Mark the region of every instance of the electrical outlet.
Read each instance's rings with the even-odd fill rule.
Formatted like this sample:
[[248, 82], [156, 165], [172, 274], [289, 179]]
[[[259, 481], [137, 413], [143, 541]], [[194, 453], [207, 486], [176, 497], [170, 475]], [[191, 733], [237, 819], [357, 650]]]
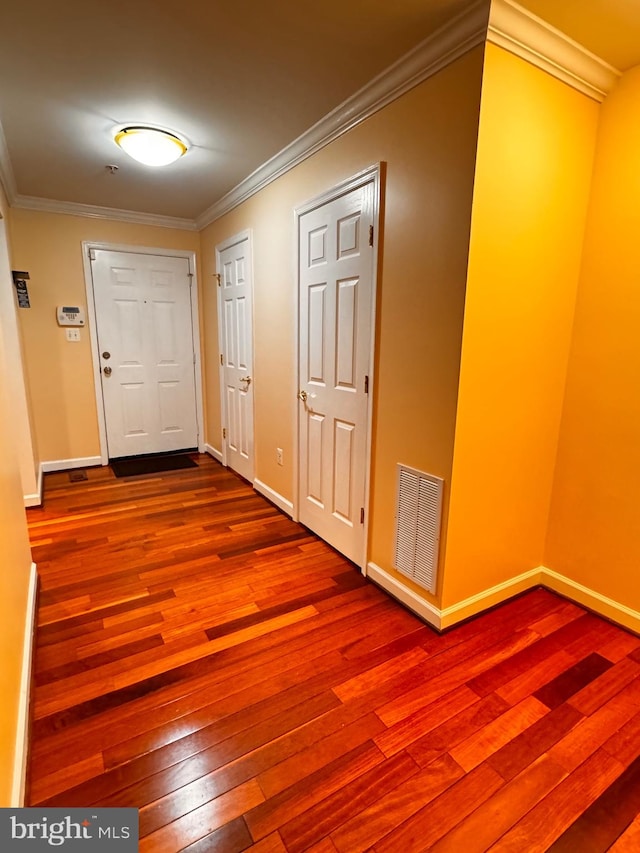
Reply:
[[281, 448], [277, 448], [276, 451], [276, 456], [277, 464], [281, 466], [283, 465], [283, 451]]
[[68, 328], [64, 331], [66, 331], [66, 337], [67, 341], [74, 342], [79, 342], [81, 339], [80, 334], [80, 330], [76, 328]]

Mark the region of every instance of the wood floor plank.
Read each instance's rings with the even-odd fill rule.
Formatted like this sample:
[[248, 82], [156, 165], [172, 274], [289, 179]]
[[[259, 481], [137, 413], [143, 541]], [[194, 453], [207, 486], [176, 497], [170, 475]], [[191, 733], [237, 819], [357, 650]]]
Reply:
[[340, 853], [362, 853], [414, 815], [428, 803], [432, 801], [463, 776], [465, 772], [446, 754], [432, 762], [409, 780], [394, 786], [362, 810], [354, 809], [354, 813], [330, 834], [333, 842]]
[[423, 853], [428, 850], [441, 838], [501, 788], [504, 783], [500, 776], [484, 763], [463, 776], [438, 797], [400, 825], [373, 846], [374, 853]]
[[552, 709], [568, 699], [584, 687], [592, 683], [612, 666], [611, 662], [596, 653], [592, 653], [542, 687], [533, 694], [537, 699]]
[[330, 838], [326, 838], [315, 844], [311, 847], [307, 848], [307, 853], [337, 853], [336, 849], [333, 843]]
[[232, 790], [189, 811], [173, 822], [141, 838], [139, 846], [140, 853], [175, 853], [188, 845], [203, 839], [263, 801], [264, 796], [254, 779]]
[[467, 771], [471, 770], [527, 729], [547, 714], [547, 708], [533, 696], [524, 700], [516, 706], [508, 710], [474, 734], [450, 750], [451, 757]]
[[528, 670], [554, 654], [566, 648], [568, 643], [583, 635], [584, 631], [597, 626], [592, 615], [583, 613], [580, 617], [574, 619], [542, 637], [539, 636], [533, 627], [527, 628], [539, 637], [536, 640], [521, 650], [505, 659], [498, 660], [491, 668], [487, 669], [472, 679], [468, 684], [480, 695], [486, 695], [497, 690], [503, 685], [522, 672]]
[[569, 698], [568, 702], [586, 716], [592, 714], [599, 708], [606, 703], [622, 689], [635, 680], [640, 672], [640, 665], [628, 658], [624, 658], [620, 661], [606, 670], [599, 676]]
[[583, 715], [576, 709], [567, 704], [562, 704], [544, 716], [487, 758], [488, 763], [506, 780], [510, 780], [523, 771], [547, 751], [583, 719]]
[[56, 713], [78, 703], [89, 701], [103, 693], [105, 684], [112, 690], [118, 690], [136, 683], [143, 677], [149, 678], [161, 673], [167, 668], [173, 668], [209, 657], [224, 649], [241, 644], [254, 637], [272, 633], [282, 627], [313, 618], [318, 613], [312, 605], [240, 630], [185, 650], [176, 651], [172, 654], [158, 657], [155, 649], [146, 653], [141, 653], [130, 659], [128, 668], [120, 661], [102, 666], [93, 673], [76, 675], [51, 685], [43, 686], [39, 703], [35, 711], [36, 719]]
[[251, 838], [243, 818], [239, 817], [235, 819], [190, 845], [182, 848], [181, 853], [211, 853], [211, 851], [224, 851], [224, 853], [241, 853], [251, 847]]
[[626, 830], [640, 810], [640, 760], [636, 759], [563, 833], [549, 849], [554, 853], [572, 853], [576, 850], [607, 851], [615, 840]]
[[549, 614], [544, 616], [528, 625], [529, 629], [534, 631], [542, 637], [549, 635], [565, 625], [569, 624], [579, 617], [583, 615], [583, 610], [577, 605], [571, 602], [567, 602], [558, 609]]
[[633, 853], [640, 849], [640, 816], [637, 816], [633, 821], [609, 849], [609, 853]]
[[621, 632], [615, 638], [601, 646], [599, 650], [600, 654], [615, 663], [620, 661], [634, 651], [640, 649], [640, 637], [627, 632]]
[[640, 709], [640, 681], [634, 681], [618, 693], [605, 705], [598, 709], [595, 713], [581, 721], [550, 750], [552, 757], [569, 771], [574, 770], [634, 716]]
[[[334, 830], [343, 825], [354, 813], [358, 813], [377, 803], [381, 797], [399, 786], [418, 773], [419, 769], [416, 764], [407, 754], [403, 753], [379, 764], [369, 771], [291, 820], [280, 828], [280, 833], [289, 853], [301, 853], [319, 843]], [[422, 797], [426, 793], [422, 787]]]
[[640, 836], [638, 766], [640, 759], [640, 639], [545, 589], [533, 589], [440, 635], [362, 576], [356, 567], [256, 493], [247, 483], [206, 455], [194, 454], [195, 469], [117, 480], [108, 466], [87, 469], [88, 480], [71, 483], [65, 471], [44, 475], [44, 505], [27, 511], [41, 585], [35, 653], [29, 803], [35, 806], [134, 806], [140, 810], [141, 850], [235, 853], [358, 853], [498, 849], [526, 851], [610, 844], [619, 851], [634, 849]]
[[515, 705], [560, 674], [570, 668], [575, 661], [563, 650], [542, 658], [537, 664], [519, 673], [506, 683], [496, 689], [496, 694], [500, 696], [510, 704]]
[[[566, 775], [566, 771], [545, 755], [525, 769], [435, 843], [429, 849], [435, 853], [443, 853], [454, 850], [466, 851], [487, 849], [559, 784]], [[574, 851], [585, 848], [575, 847]]]
[[392, 660], [366, 670], [353, 678], [337, 686], [333, 690], [340, 701], [345, 702], [361, 696], [372, 689], [379, 687], [380, 683], [389, 677], [395, 677], [400, 673], [414, 668], [424, 661], [429, 656], [422, 648], [418, 647], [396, 657]]
[[418, 685], [404, 693], [399, 697], [388, 702], [378, 710], [379, 715], [386, 725], [391, 726], [467, 682], [476, 674], [490, 668], [495, 663], [515, 653], [536, 640], [538, 636], [528, 631], [522, 631], [484, 649], [484, 654], [467, 658], [466, 650], [460, 650], [465, 661], [447, 668], [444, 660], [445, 654], [437, 656], [434, 660], [430, 659], [416, 669]]
[[45, 798], [49, 798], [67, 791], [68, 789], [83, 785], [85, 781], [91, 779], [104, 772], [104, 764], [102, 754], [97, 752], [79, 761], [71, 761], [60, 766], [60, 760], [56, 761], [57, 768], [46, 775], [36, 777], [32, 775], [30, 782], [30, 795], [32, 802], [36, 803]]
[[407, 751], [421, 767], [428, 767], [434, 759], [449, 751], [484, 729], [508, 710], [510, 706], [494, 693], [480, 699], [431, 731], [421, 735], [416, 741], [408, 745]]
[[598, 750], [574, 772], [570, 774], [559, 784], [536, 806], [531, 810], [493, 845], [492, 850], [502, 853], [521, 853], [524, 849], [533, 853], [545, 853], [549, 848], [573, 822], [580, 815], [593, 803], [622, 772], [623, 768], [618, 762], [602, 750]]
[[369, 772], [373, 768], [381, 764], [386, 759], [372, 742], [366, 742], [297, 783], [282, 791], [244, 815], [253, 838], [258, 840], [277, 830], [315, 805]]
[[[287, 853], [286, 849], [280, 837], [279, 833], [276, 832], [247, 848], [247, 850], [253, 853]], [[326, 851], [326, 853], [331, 853], [331, 851]]]
[[267, 797], [272, 797], [297, 782], [358, 746], [371, 740], [383, 729], [383, 725], [375, 713], [370, 713], [347, 725], [341, 725], [339, 729], [262, 773], [257, 777], [261, 788]]
[[[209, 713], [224, 718], [234, 715], [250, 715], [252, 725], [270, 715], [271, 702], [276, 701], [277, 709], [281, 711], [324, 692], [323, 684], [316, 680], [327, 669], [333, 670], [341, 661], [338, 653], [325, 654], [318, 658], [305, 659], [299, 653], [278, 660], [283, 666], [260, 672], [261, 678], [251, 669], [245, 678], [236, 675], [233, 680], [227, 679], [225, 690], [212, 679], [203, 686], [182, 682], [183, 695], [161, 695], [145, 693], [140, 697], [71, 723], [51, 731], [43, 729], [32, 750], [40, 768], [46, 754], [54, 757], [57, 749], [80, 756], [98, 747], [103, 750], [130, 742], [132, 755], [139, 740], [143, 752], [145, 737], [154, 738], [156, 747], [174, 741], [173, 728], [178, 728], [181, 737], [189, 733], [189, 716], [209, 708]], [[237, 725], [225, 723], [225, 737], [247, 727], [236, 717]], [[152, 716], [147, 713], [149, 708], [153, 709]]]
[[617, 758], [624, 766], [628, 765], [640, 755], [640, 711], [637, 711], [625, 724], [621, 726], [604, 742], [603, 747], [612, 757]]
[[463, 685], [399, 722], [387, 728], [373, 739], [385, 755], [389, 757], [404, 749], [416, 741], [426, 737], [431, 732], [470, 706], [477, 705], [480, 701], [477, 695], [467, 686]]
[[[182, 715], [177, 715], [174, 702], [166, 712], [172, 716], [163, 724], [144, 731], [139, 735], [122, 740], [114, 745], [103, 748], [105, 767], [118, 766], [146, 753], [181, 741], [185, 745], [185, 738], [190, 738], [200, 749], [227, 740], [259, 725], [267, 725], [269, 720], [279, 720], [279, 726], [286, 715], [298, 714], [296, 718], [300, 725], [300, 712], [305, 716], [322, 714], [340, 705], [331, 691], [318, 691], [312, 695], [309, 691], [286, 691], [286, 685], [293, 679], [281, 679], [282, 689], [274, 695], [277, 702], [269, 702], [268, 688], [264, 691], [255, 691], [250, 697], [251, 705], [237, 698], [245, 696], [244, 692], [233, 694], [236, 701], [231, 704], [224, 701], [213, 702], [201, 709]], [[307, 672], [317, 675], [336, 662], [326, 655], [316, 666], [306, 666]], [[260, 701], [266, 692], [267, 698]]]

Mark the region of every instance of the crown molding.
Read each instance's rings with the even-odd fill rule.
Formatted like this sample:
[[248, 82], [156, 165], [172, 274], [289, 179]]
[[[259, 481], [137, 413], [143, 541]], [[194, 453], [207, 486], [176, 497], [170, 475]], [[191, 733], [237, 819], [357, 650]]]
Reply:
[[511, 0], [492, 0], [487, 40], [529, 62], [598, 102], [602, 102], [621, 76], [621, 72], [598, 57], [560, 31]]
[[0, 125], [0, 178], [11, 207], [194, 231], [200, 230], [236, 207], [315, 153], [474, 48], [488, 41], [518, 56], [593, 99], [601, 103], [615, 84], [621, 72], [584, 48], [566, 35], [511, 0], [478, 0], [371, 81], [256, 170], [194, 220], [22, 195], [18, 193], [4, 135]]
[[153, 214], [136, 211], [61, 201], [30, 196], [16, 195], [11, 203], [12, 208], [24, 209], [43, 212], [80, 216], [86, 218], [122, 221], [137, 224], [148, 225], [193, 231], [197, 230], [196, 221], [190, 219]]
[[489, 8], [489, 0], [479, 0], [452, 19], [428, 38], [346, 100], [251, 174], [196, 219], [197, 227], [201, 229], [227, 213], [309, 157], [448, 65], [485, 41]]

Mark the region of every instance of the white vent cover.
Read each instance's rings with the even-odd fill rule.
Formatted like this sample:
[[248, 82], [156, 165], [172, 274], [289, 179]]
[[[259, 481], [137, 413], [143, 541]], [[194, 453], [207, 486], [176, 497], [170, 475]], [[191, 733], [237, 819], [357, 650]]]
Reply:
[[399, 464], [398, 470], [394, 567], [399, 571], [430, 592], [435, 593], [441, 522], [442, 499], [444, 483], [442, 479]]

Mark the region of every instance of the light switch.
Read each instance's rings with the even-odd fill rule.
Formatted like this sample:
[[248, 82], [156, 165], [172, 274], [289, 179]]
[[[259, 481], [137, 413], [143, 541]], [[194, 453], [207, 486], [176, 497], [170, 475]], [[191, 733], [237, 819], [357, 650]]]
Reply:
[[76, 328], [68, 328], [64, 331], [66, 331], [66, 337], [67, 341], [74, 342], [78, 342], [81, 340], [80, 335], [80, 330]]

